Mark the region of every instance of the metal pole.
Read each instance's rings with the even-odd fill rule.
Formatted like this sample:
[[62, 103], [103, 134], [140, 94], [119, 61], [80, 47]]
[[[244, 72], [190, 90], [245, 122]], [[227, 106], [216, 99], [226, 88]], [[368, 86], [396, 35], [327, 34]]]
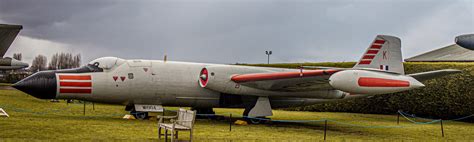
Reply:
[[324, 133], [324, 140], [326, 140], [326, 136], [327, 132], [326, 133], [327, 129], [327, 120], [325, 120]]
[[443, 120], [441, 118], [440, 122], [441, 126], [442, 137], [444, 137], [444, 131], [443, 124]]
[[84, 100], [83, 103], [84, 104], [83, 107], [83, 115], [85, 115], [86, 102]]
[[267, 54], [267, 64], [269, 64], [269, 58], [270, 54]]
[[233, 130], [232, 129], [232, 114], [230, 114], [229, 121], [230, 119], [229, 126], [229, 131]]

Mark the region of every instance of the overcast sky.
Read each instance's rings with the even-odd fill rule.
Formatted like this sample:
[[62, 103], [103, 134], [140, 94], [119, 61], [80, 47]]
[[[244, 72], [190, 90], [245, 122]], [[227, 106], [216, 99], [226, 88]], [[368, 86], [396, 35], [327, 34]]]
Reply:
[[24, 27], [6, 55], [22, 52], [24, 61], [29, 62], [40, 53], [49, 57], [54, 53], [59, 52], [81, 53], [85, 64], [95, 58], [105, 56], [115, 56], [127, 59], [162, 59], [166, 53], [169, 60], [218, 63], [261, 63], [266, 62], [265, 50], [272, 50], [271, 62], [298, 62], [357, 61], [375, 36], [379, 34], [393, 35], [402, 38], [402, 50], [405, 58], [454, 43], [454, 36], [467, 33], [474, 33], [474, 0], [313, 0], [169, 0], [21, 0], [0, 0], [0, 23], [20, 24]]

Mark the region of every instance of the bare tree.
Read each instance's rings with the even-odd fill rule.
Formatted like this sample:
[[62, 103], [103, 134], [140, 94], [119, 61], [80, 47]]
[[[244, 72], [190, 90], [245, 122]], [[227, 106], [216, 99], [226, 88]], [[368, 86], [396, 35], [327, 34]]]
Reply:
[[81, 63], [81, 54], [77, 54], [74, 56], [73, 63], [73, 68], [75, 68], [80, 67]]
[[56, 70], [58, 69], [59, 55], [57, 52], [56, 54], [54, 54], [51, 58], [51, 60], [48, 65], [48, 69], [51, 70]]
[[42, 55], [39, 55], [35, 57], [30, 68], [31, 71], [34, 72], [42, 71], [47, 69], [46, 67], [47, 63], [47, 59], [46, 57]]
[[13, 58], [19, 61], [23, 60], [22, 59], [22, 53], [14, 53], [13, 56]]
[[57, 53], [53, 55], [49, 64], [48, 69], [53, 70], [61, 69], [65, 69], [76, 68], [80, 66], [81, 59], [81, 55], [79, 54], [78, 54], [73, 57], [71, 53]]

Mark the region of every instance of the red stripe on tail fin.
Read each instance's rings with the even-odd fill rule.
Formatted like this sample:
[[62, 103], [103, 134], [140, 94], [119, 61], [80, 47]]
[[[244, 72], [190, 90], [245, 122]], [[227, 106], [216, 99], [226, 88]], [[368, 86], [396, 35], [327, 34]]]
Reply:
[[369, 50], [368, 49], [367, 54], [377, 54], [379, 50]]
[[358, 63], [360, 64], [370, 64], [371, 62], [371, 60], [363, 60]]
[[380, 44], [384, 44], [385, 42], [385, 40], [375, 40], [374, 44], [375, 43]]

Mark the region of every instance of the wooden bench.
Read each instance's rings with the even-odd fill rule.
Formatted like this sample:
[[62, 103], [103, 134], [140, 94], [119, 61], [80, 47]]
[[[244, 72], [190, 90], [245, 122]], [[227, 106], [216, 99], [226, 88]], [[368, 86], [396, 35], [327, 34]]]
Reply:
[[164, 123], [159, 121], [158, 128], [158, 136], [160, 140], [162, 135], [161, 130], [162, 129], [166, 130], [165, 131], [164, 135], [165, 137], [165, 141], [167, 141], [168, 131], [169, 129], [171, 132], [171, 141], [174, 141], [174, 138], [178, 139], [178, 131], [189, 131], [190, 133], [190, 141], [192, 141], [192, 137], [193, 129], [194, 124], [196, 115], [196, 111], [187, 110], [180, 108], [178, 111], [176, 118], [178, 119], [174, 120], [171, 120], [171, 123]]

